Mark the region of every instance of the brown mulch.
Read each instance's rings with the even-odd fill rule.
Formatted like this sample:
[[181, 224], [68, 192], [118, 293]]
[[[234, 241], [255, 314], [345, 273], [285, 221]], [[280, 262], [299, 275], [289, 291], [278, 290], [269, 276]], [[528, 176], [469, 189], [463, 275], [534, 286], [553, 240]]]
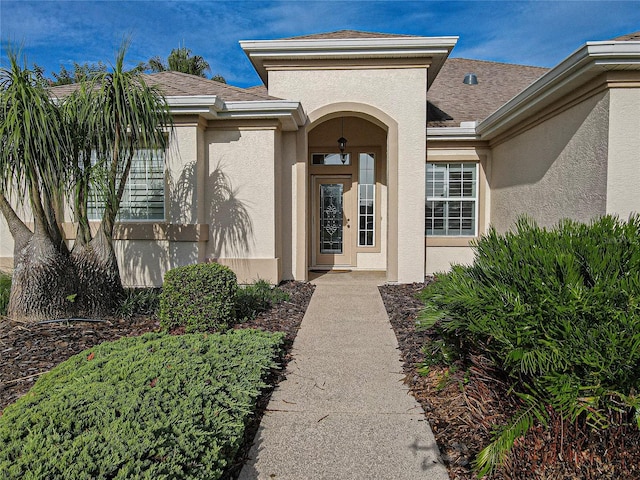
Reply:
[[[404, 363], [405, 381], [416, 398], [420, 402], [431, 425], [451, 480], [466, 480], [478, 478], [471, 470], [471, 464], [478, 453], [490, 442], [493, 425], [503, 425], [519, 407], [513, 395], [509, 395], [506, 384], [488, 360], [481, 355], [471, 355], [469, 364], [454, 363], [453, 367], [432, 364], [427, 371], [419, 370], [425, 360], [424, 348], [440, 338], [434, 330], [423, 330], [416, 328], [416, 319], [423, 304], [415, 297], [430, 282], [405, 285], [387, 285], [379, 288], [398, 341]], [[522, 439], [517, 442], [513, 451], [502, 468], [489, 477], [496, 480], [525, 479], [565, 480], [640, 479], [640, 430], [632, 425], [621, 426], [596, 432], [560, 418], [552, 412], [549, 427], [538, 425]]]
[[[70, 357], [100, 343], [128, 336], [135, 336], [161, 329], [156, 318], [137, 317], [132, 319], [111, 318], [98, 322], [89, 322], [77, 321], [41, 324], [29, 324], [0, 320], [0, 412], [31, 388], [39, 376]], [[285, 282], [279, 287], [290, 294], [290, 299], [275, 306], [268, 311], [258, 315], [254, 320], [237, 325], [236, 328], [257, 328], [269, 331], [281, 331], [286, 333], [285, 344], [285, 356], [282, 363], [286, 363], [292, 342], [298, 330], [314, 289], [311, 284], [298, 282]]]

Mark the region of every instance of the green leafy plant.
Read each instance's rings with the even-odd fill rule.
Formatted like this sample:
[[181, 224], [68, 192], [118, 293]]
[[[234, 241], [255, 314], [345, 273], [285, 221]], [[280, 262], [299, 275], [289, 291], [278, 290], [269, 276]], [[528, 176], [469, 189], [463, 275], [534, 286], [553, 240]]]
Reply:
[[153, 333], [102, 344], [74, 356], [40, 378], [34, 387], [14, 404], [7, 407], [0, 418], [0, 471], [6, 480], [65, 479], [219, 479], [233, 462], [245, 432], [245, 426], [265, 385], [262, 378], [274, 367], [284, 336], [252, 330], [239, 330], [221, 334], [196, 334], [175, 336]]
[[184, 326], [187, 332], [214, 330], [221, 331], [226, 329], [235, 321], [235, 304], [237, 288], [237, 282], [236, 275], [227, 267], [214, 263], [208, 263], [178, 267], [167, 272], [164, 279], [162, 292], [160, 296], [160, 322], [162, 327], [168, 329]]
[[612, 216], [604, 216], [588, 225], [565, 220], [552, 230], [540, 228], [526, 218], [519, 219], [513, 231], [500, 236], [493, 228], [477, 242], [474, 263], [469, 266], [454, 266], [450, 273], [438, 276], [438, 280], [421, 293], [426, 307], [421, 319], [425, 327], [436, 326], [448, 342], [464, 351], [483, 352], [512, 379], [512, 389], [523, 405], [506, 426], [497, 430], [494, 440], [476, 459], [476, 468], [480, 475], [488, 473], [504, 459], [516, 439], [526, 433], [536, 421], [545, 422], [548, 418], [548, 406], [569, 420], [583, 422], [595, 428], [605, 428], [614, 423], [615, 412], [640, 425], [639, 401], [640, 383], [640, 217], [634, 214], [626, 223]]
[[0, 315], [6, 315], [9, 301], [11, 285], [11, 276], [4, 273], [0, 273]]
[[238, 321], [246, 321], [255, 318], [256, 315], [267, 310], [276, 304], [289, 299], [289, 295], [285, 292], [277, 287], [272, 287], [266, 280], [258, 280], [255, 283], [243, 286], [238, 289], [236, 296], [236, 317]]
[[140, 315], [153, 317], [157, 315], [159, 309], [161, 289], [157, 288], [130, 288], [125, 290], [125, 296], [121, 304], [118, 309], [118, 314], [126, 318], [131, 318], [137, 315]]

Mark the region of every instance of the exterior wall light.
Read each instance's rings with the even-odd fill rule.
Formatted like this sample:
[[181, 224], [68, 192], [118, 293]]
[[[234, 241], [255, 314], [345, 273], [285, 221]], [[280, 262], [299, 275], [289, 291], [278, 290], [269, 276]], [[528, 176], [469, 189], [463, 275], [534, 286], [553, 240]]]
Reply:
[[343, 164], [345, 163], [346, 159], [344, 153], [346, 148], [347, 140], [344, 136], [344, 117], [342, 117], [342, 122], [341, 137], [337, 140], [341, 156], [341, 160]]

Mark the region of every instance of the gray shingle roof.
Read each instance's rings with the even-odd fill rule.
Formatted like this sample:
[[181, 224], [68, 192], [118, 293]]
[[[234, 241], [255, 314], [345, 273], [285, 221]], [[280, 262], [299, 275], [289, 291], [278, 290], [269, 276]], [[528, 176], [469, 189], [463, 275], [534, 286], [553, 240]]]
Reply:
[[[446, 61], [427, 94], [428, 105], [427, 109], [428, 119], [427, 126], [432, 127], [459, 126], [462, 121], [480, 121], [484, 119], [540, 77], [550, 69], [545, 68], [458, 58], [450, 58]], [[475, 73], [478, 78], [478, 85], [467, 85], [462, 82], [466, 73]]]
[[341, 30], [337, 31], [299, 36], [285, 38], [284, 40], [328, 39], [344, 39], [367, 38], [401, 38], [412, 37], [412, 35], [393, 34], [352, 30]]
[[616, 41], [640, 41], [640, 31], [636, 32], [617, 37], [612, 40]]
[[[184, 96], [207, 95], [216, 95], [224, 101], [249, 101], [272, 100], [278, 99], [275, 97], [269, 96], [265, 90], [250, 90], [237, 87], [200, 77], [179, 72], [170, 71], [156, 73], [143, 75], [145, 80], [149, 85], [155, 85], [167, 96]], [[77, 89], [77, 85], [66, 85], [60, 86], [52, 87], [51, 91], [53, 95], [61, 98], [68, 95]]]

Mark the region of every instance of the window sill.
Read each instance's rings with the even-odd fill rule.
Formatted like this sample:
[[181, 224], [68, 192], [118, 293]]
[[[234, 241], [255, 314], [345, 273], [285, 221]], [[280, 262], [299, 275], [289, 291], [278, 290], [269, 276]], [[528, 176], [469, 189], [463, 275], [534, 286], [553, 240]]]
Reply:
[[[164, 222], [155, 222], [151, 221], [139, 222], [133, 222], [127, 221], [116, 223], [114, 230], [114, 240], [139, 240], [162, 241], [185, 242], [204, 242], [208, 241], [209, 231], [209, 224], [172, 224]], [[76, 225], [72, 223], [64, 223], [65, 239], [75, 239], [76, 233]], [[100, 222], [91, 221], [90, 224], [93, 234], [97, 230]]]

